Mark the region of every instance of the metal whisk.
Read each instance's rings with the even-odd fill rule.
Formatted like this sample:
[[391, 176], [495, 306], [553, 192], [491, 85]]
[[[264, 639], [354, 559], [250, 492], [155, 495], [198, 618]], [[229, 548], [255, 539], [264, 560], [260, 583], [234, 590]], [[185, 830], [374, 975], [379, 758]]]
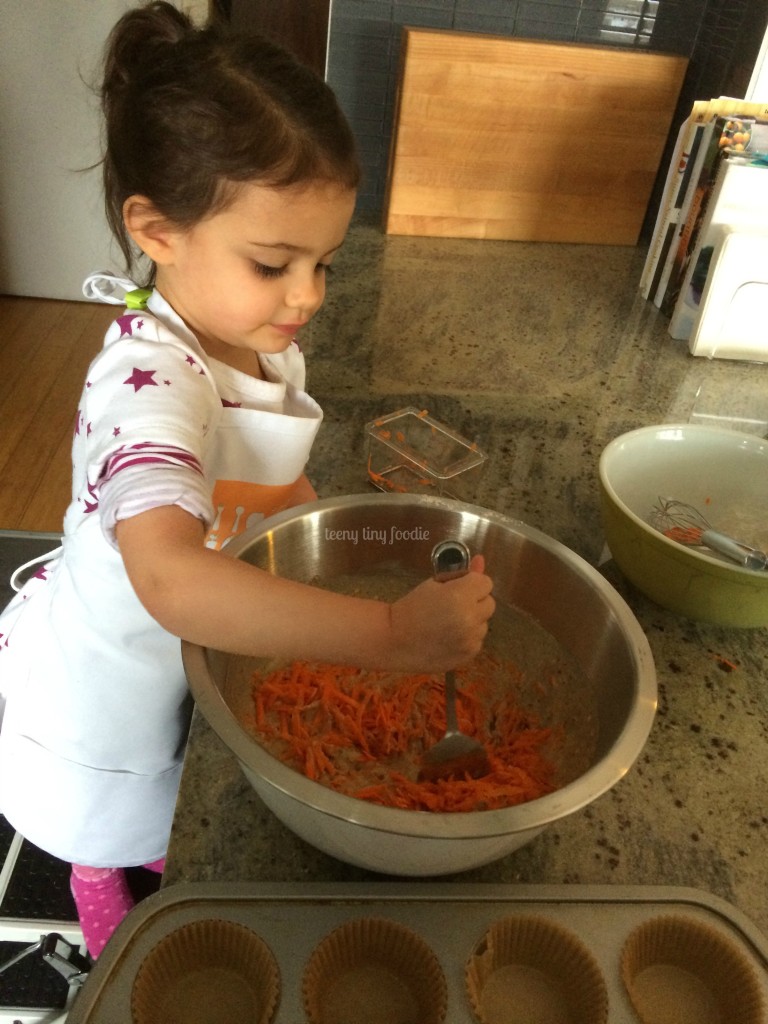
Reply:
[[649, 518], [650, 524], [670, 539], [684, 545], [705, 547], [735, 562], [743, 567], [756, 570], [764, 570], [768, 565], [768, 555], [764, 552], [738, 541], [731, 537], [712, 528], [704, 516], [692, 505], [672, 499], [660, 497]]

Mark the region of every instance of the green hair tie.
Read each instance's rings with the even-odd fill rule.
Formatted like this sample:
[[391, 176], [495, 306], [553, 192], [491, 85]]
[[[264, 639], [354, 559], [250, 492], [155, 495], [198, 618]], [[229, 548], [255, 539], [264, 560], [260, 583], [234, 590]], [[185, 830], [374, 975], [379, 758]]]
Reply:
[[152, 289], [144, 288], [139, 288], [126, 293], [125, 300], [125, 304], [128, 309], [137, 310], [146, 310], [148, 300], [152, 293]]

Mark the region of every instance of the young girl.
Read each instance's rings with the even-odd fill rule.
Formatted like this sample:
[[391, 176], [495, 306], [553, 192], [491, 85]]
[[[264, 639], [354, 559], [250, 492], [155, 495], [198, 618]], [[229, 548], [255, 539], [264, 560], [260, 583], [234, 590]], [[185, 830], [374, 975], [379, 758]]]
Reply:
[[129, 11], [117, 24], [107, 46], [103, 94], [107, 139], [104, 173], [108, 217], [131, 269], [138, 251], [150, 260], [152, 289], [98, 274], [87, 282], [87, 293], [124, 304], [87, 374], [74, 429], [72, 501], [65, 515], [63, 546], [26, 584], [0, 619], [0, 689], [7, 700], [0, 742], [0, 808], [14, 827], [35, 844], [72, 864], [72, 888], [89, 952], [95, 957], [132, 904], [123, 868], [142, 864], [160, 870], [168, 841], [190, 711], [178, 639], [246, 655], [318, 659], [405, 671], [443, 671], [471, 658], [481, 646], [493, 608], [490, 582], [477, 558], [469, 576], [445, 584], [427, 580], [393, 605], [340, 595], [288, 581], [220, 553], [221, 546], [256, 518], [317, 497], [302, 472], [323, 413], [304, 390], [304, 363], [294, 336], [322, 306], [327, 272], [344, 239], [352, 215], [359, 172], [352, 136], [330, 90], [317, 76], [265, 41], [233, 37], [214, 27], [197, 29], [170, 4], [157, 2]]

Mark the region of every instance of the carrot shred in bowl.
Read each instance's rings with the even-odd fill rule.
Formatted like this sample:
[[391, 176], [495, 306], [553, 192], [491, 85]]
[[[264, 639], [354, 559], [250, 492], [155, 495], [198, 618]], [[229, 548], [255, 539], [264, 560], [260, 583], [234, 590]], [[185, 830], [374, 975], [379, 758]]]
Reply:
[[421, 675], [402, 676], [344, 666], [296, 661], [266, 674], [254, 673], [252, 680], [253, 716], [251, 727], [257, 739], [269, 752], [307, 777], [346, 794], [389, 807], [436, 812], [485, 810], [511, 806], [542, 797], [556, 789], [556, 769], [550, 754], [558, 740], [558, 729], [542, 726], [516, 704], [514, 687], [495, 687], [488, 682], [494, 675], [515, 673], [514, 666], [501, 665], [491, 655], [482, 655], [470, 668], [457, 671], [459, 728], [485, 745], [493, 771], [485, 777], [419, 782], [415, 781], [424, 751], [441, 737], [446, 727], [442, 676]]

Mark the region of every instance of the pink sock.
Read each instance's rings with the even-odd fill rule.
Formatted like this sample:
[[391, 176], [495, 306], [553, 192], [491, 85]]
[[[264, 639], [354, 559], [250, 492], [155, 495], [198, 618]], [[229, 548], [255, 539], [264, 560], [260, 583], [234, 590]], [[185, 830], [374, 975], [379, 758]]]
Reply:
[[134, 905], [134, 900], [129, 890], [124, 870], [120, 868], [96, 868], [73, 864], [70, 884], [86, 946], [91, 956], [97, 958], [114, 931]]
[[164, 857], [155, 861], [144, 864], [143, 867], [148, 870], [159, 874], [163, 873], [165, 865], [165, 859]]

